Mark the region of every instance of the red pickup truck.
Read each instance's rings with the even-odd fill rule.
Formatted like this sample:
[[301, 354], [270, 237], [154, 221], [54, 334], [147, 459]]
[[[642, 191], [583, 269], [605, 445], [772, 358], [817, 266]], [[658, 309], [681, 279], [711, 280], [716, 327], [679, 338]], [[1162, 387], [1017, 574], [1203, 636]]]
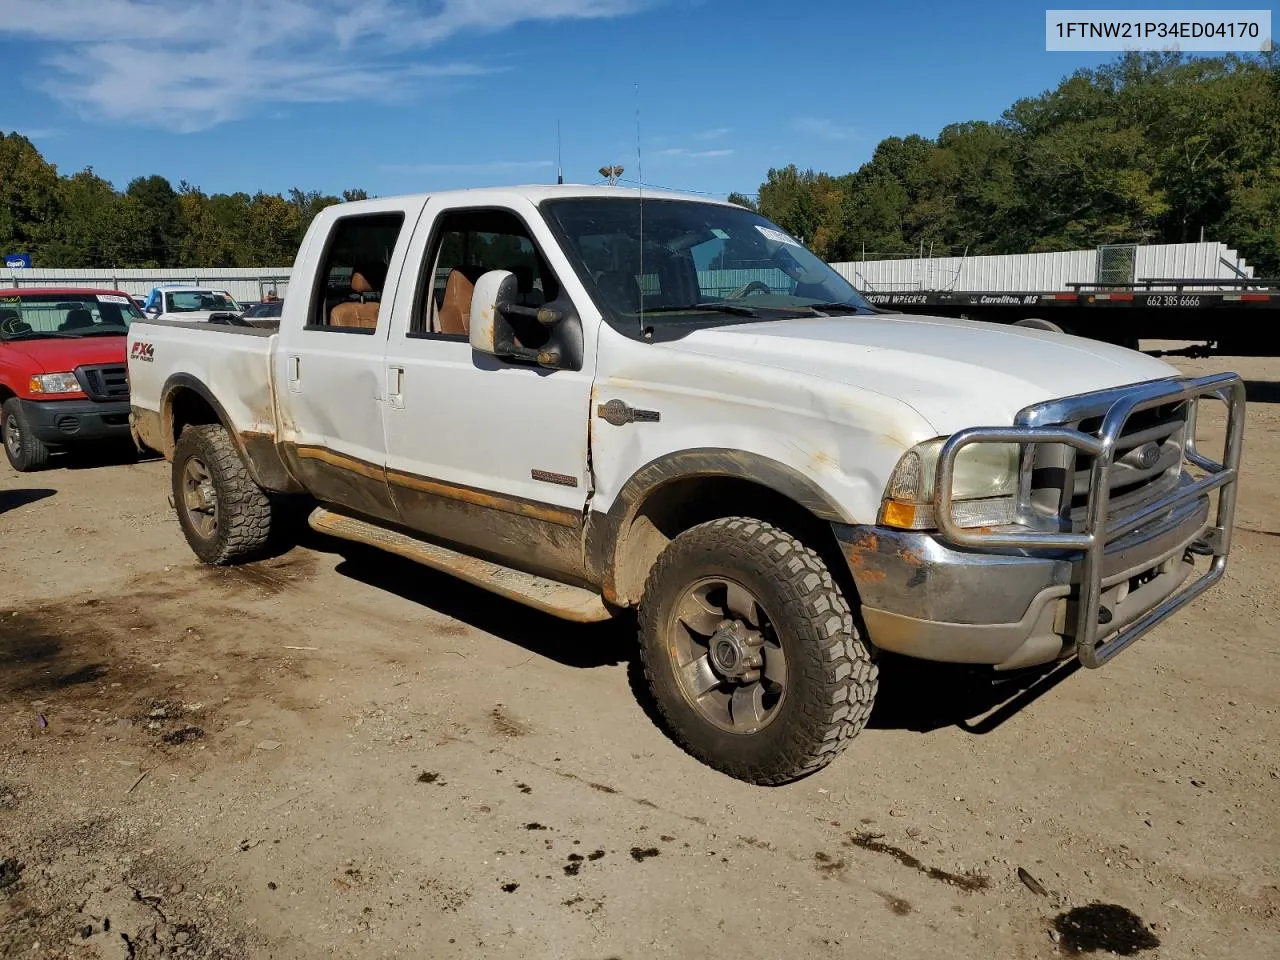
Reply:
[[16, 471], [31, 471], [46, 465], [52, 451], [83, 443], [129, 440], [129, 395], [125, 350], [129, 323], [142, 316], [128, 295], [120, 291], [65, 288], [0, 290], [0, 430], [7, 459]]

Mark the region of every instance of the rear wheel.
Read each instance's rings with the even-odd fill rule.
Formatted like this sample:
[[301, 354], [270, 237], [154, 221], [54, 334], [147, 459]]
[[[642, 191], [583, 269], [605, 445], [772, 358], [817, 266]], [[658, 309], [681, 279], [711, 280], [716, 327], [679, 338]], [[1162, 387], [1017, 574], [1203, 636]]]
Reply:
[[175, 447], [172, 468], [173, 498], [180, 525], [192, 550], [205, 563], [224, 565], [254, 559], [266, 549], [271, 534], [272, 504], [266, 493], [253, 481], [225, 429], [217, 424], [185, 427]]
[[20, 401], [16, 398], [9, 398], [0, 409], [0, 432], [3, 436], [3, 444], [8, 461], [15, 470], [22, 472], [38, 470], [46, 465], [50, 457], [50, 449], [32, 433], [22, 409]]
[[849, 606], [820, 557], [788, 533], [751, 518], [730, 518], [699, 525], [675, 538], [655, 564], [645, 588], [639, 616], [641, 656], [657, 707], [672, 738], [697, 759], [736, 778], [759, 784], [781, 784], [812, 773], [829, 763], [866, 724], [877, 688], [877, 669], [854, 624]]

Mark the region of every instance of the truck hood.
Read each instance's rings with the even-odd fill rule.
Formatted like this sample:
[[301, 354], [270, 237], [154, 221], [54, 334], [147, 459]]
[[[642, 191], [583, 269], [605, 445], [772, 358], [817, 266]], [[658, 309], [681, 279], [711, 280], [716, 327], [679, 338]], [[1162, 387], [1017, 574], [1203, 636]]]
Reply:
[[82, 365], [125, 363], [126, 355], [126, 335], [76, 338], [54, 338], [11, 341], [0, 345], [1, 350], [13, 357], [20, 357], [31, 374], [69, 372]]
[[1010, 425], [1020, 409], [1039, 402], [1127, 384], [1177, 376], [1179, 371], [1160, 360], [1103, 342], [1022, 327], [916, 315], [879, 315], [802, 319], [723, 326], [701, 330], [665, 345], [681, 351], [761, 365], [871, 391], [908, 404], [942, 436], [966, 427]]

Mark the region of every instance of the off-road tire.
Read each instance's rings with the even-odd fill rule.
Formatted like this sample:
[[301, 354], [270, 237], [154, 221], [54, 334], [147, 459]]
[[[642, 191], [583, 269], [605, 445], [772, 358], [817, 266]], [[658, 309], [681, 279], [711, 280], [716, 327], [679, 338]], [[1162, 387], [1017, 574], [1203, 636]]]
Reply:
[[[41, 441], [33, 435], [22, 409], [20, 401], [16, 398], [9, 398], [0, 409], [0, 438], [3, 442], [7, 459], [14, 470], [21, 472], [29, 472], [38, 470], [46, 466], [50, 458], [50, 449]], [[18, 429], [17, 450], [13, 449], [10, 436], [11, 428], [11, 419]]]
[[[272, 527], [272, 503], [269, 497], [253, 480], [224, 427], [217, 425], [190, 425], [184, 429], [175, 447], [172, 464], [172, 485], [175, 509], [184, 534], [193, 552], [206, 564], [227, 565], [251, 560], [260, 556], [268, 546]], [[212, 536], [206, 538], [196, 530], [183, 506], [183, 478], [187, 462], [194, 457], [199, 459], [208, 469], [217, 503], [217, 526]]]
[[[866, 725], [878, 688], [878, 670], [855, 625], [849, 604], [819, 555], [785, 531], [753, 518], [733, 517], [701, 524], [679, 535], [665, 549], [648, 575], [638, 615], [640, 650], [645, 675], [662, 720], [670, 736], [693, 757], [737, 779], [760, 785], [778, 785], [809, 775], [832, 761]], [[703, 717], [682, 694], [665, 637], [674, 604], [688, 585], [706, 576], [730, 576], [752, 591], [769, 614], [788, 662], [787, 690], [776, 717], [758, 732], [746, 734], [723, 731]]]

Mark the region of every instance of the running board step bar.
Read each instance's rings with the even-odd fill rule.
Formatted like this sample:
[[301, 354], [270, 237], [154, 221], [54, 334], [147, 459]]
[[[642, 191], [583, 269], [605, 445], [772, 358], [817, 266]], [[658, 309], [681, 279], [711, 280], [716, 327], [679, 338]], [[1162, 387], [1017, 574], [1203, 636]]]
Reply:
[[452, 575], [504, 597], [557, 617], [578, 622], [595, 622], [609, 619], [612, 614], [600, 595], [586, 589], [544, 578], [461, 553], [417, 538], [321, 507], [314, 510], [308, 520], [310, 527], [321, 533], [378, 548]]

